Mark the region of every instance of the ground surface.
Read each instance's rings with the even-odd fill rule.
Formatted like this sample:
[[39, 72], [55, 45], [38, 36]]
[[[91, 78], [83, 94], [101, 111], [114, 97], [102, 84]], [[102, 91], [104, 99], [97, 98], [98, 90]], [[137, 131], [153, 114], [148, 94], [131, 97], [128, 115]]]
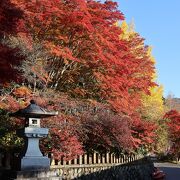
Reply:
[[179, 165], [170, 163], [154, 163], [155, 168], [156, 167], [159, 167], [166, 175], [166, 180], [180, 180], [180, 163]]

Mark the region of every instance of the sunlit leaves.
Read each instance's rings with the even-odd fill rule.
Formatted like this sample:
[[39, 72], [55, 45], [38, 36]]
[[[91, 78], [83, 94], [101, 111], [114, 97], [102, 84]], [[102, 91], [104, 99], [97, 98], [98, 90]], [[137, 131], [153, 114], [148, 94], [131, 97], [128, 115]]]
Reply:
[[167, 112], [164, 117], [164, 118], [168, 118], [170, 121], [166, 124], [168, 124], [169, 134], [169, 138], [171, 142], [171, 148], [170, 146], [171, 153], [175, 154], [178, 157], [180, 153], [180, 147], [179, 149], [180, 145], [180, 113], [175, 110], [170, 110], [172, 111]]
[[[13, 76], [19, 78], [21, 83], [29, 88], [29, 89], [24, 86], [16, 88], [8, 94], [2, 94], [0, 107], [13, 111], [19, 107], [29, 103], [30, 98], [35, 98], [38, 104], [51, 110], [58, 110], [62, 113], [53, 119], [43, 121], [42, 126], [48, 125], [51, 129], [48, 144], [50, 149], [58, 158], [66, 152], [67, 158], [72, 157], [76, 154], [82, 154], [83, 144], [86, 150], [91, 149], [107, 149], [119, 150], [123, 149], [130, 150], [133, 142], [135, 148], [152, 143], [154, 135], [151, 131], [154, 130], [154, 125], [141, 122], [140, 115], [135, 115], [141, 104], [141, 94], [150, 94], [150, 88], [154, 86], [152, 78], [155, 69], [154, 64], [151, 60], [148, 47], [144, 43], [144, 39], [125, 24], [117, 27], [117, 22], [123, 21], [124, 17], [117, 7], [117, 3], [110, 1], [103, 2], [92, 0], [87, 1], [83, 0], [68, 0], [64, 1], [54, 0], [43, 0], [39, 1], [29, 0], [11, 0], [5, 5], [9, 5], [23, 13], [13, 22], [16, 26], [14, 34], [7, 30], [1, 51], [3, 53], [7, 49], [13, 54], [1, 62], [7, 71], [10, 66], [16, 74], [18, 69], [20, 76]], [[72, 146], [76, 149], [72, 152]], [[129, 115], [126, 119], [124, 114]], [[75, 98], [74, 102], [70, 97]]]

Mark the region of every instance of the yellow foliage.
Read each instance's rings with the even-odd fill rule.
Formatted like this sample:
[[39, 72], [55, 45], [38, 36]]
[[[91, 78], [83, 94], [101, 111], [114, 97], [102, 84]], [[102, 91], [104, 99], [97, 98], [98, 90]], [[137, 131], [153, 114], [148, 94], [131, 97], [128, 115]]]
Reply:
[[131, 37], [132, 36], [135, 34], [134, 26], [131, 24], [129, 25], [125, 22], [127, 21], [123, 21], [120, 27], [122, 31], [121, 36], [120, 34], [120, 39], [125, 40], [129, 40]]
[[[163, 97], [163, 86], [161, 85], [162, 86], [157, 86], [150, 89], [150, 95], [142, 94], [142, 105], [141, 109], [142, 115], [147, 120], [155, 122], [158, 119], [162, 116], [164, 112]], [[120, 36], [120, 39], [127, 41], [133, 39], [134, 36], [137, 36], [137, 34], [135, 31], [134, 27], [134, 23], [133, 21], [128, 25], [126, 21], [123, 21], [120, 26], [122, 32]], [[154, 63], [155, 65], [155, 59], [152, 55], [152, 47], [148, 47], [147, 52], [147, 56], [149, 57], [150, 61]], [[156, 72], [155, 72], [152, 77], [152, 81], [155, 82], [156, 82], [157, 76]], [[140, 46], [133, 50], [135, 51], [139, 48], [141, 48], [141, 44], [138, 45]]]
[[[142, 114], [143, 116], [150, 121], [156, 122], [159, 119], [164, 115], [164, 110], [163, 93], [163, 86], [161, 85], [159, 86], [157, 86], [150, 89], [150, 95], [148, 95], [142, 94], [142, 110], [141, 108]], [[152, 47], [148, 47], [147, 55], [148, 55], [151, 61], [155, 64], [155, 59], [152, 55]], [[156, 82], [157, 76], [156, 72], [155, 72], [152, 77], [152, 81]]]
[[[156, 124], [157, 126], [157, 131], [156, 133], [157, 135], [156, 150], [161, 150], [164, 148], [167, 141], [167, 131], [165, 127], [161, 125], [161, 120], [165, 112], [165, 109], [163, 99], [163, 87], [161, 84], [160, 86], [156, 86], [149, 89], [150, 93], [149, 95], [143, 93], [142, 96], [141, 100], [142, 104], [140, 109], [142, 120], [151, 122]], [[129, 25], [124, 21], [123, 21], [120, 26], [122, 32], [119, 37], [121, 39], [125, 41], [133, 41], [134, 37], [138, 37], [138, 33], [136, 31], [135, 33], [134, 24], [132, 21]], [[156, 63], [155, 59], [152, 54], [152, 47], [148, 47], [146, 52], [149, 59], [154, 64]], [[144, 45], [140, 43], [139, 46], [137, 46], [133, 49], [130, 50], [135, 52], [133, 53], [136, 54], [136, 50], [137, 52], [139, 48], [140, 50]], [[157, 74], [155, 71], [152, 77], [152, 82], [156, 82], [157, 78]], [[141, 58], [141, 53], [136, 55], [140, 57], [138, 58]]]
[[143, 117], [145, 117], [147, 120], [155, 122], [162, 117], [164, 113], [163, 96], [163, 85], [156, 87], [150, 89], [150, 95], [147, 95], [143, 94], [142, 97], [142, 107], [141, 109]]
[[[147, 121], [155, 123], [157, 125], [156, 136], [156, 141], [154, 146], [154, 150], [157, 152], [163, 152], [166, 150], [167, 146], [168, 138], [167, 133], [167, 129], [165, 124], [166, 123], [162, 121], [163, 116], [165, 113], [165, 108], [163, 98], [163, 86], [161, 85], [159, 86], [157, 86], [150, 89], [150, 95], [148, 95], [142, 94], [142, 102], [141, 111], [143, 119]], [[155, 59], [152, 55], [152, 49], [153, 48], [149, 47], [147, 53], [147, 54], [152, 62], [155, 63]], [[156, 83], [157, 75], [155, 72], [152, 77], [152, 80]]]

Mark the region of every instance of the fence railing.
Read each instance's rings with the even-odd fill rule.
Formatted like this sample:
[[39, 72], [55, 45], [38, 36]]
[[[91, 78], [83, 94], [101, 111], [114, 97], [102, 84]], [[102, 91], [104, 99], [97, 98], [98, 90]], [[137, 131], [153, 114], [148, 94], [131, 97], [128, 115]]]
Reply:
[[[85, 175], [110, 168], [113, 166], [116, 166], [122, 164], [128, 163], [142, 158], [142, 156], [137, 155], [133, 154], [129, 155], [120, 155], [112, 153], [101, 154], [97, 153], [91, 153], [93, 154], [88, 154], [80, 155], [76, 158], [68, 161], [64, 158], [63, 157], [59, 160], [57, 160], [52, 157], [51, 158], [51, 164], [50, 169], [51, 169], [56, 172], [58, 176], [62, 177], [64, 179], [72, 179]], [[9, 169], [11, 168], [11, 164], [12, 154], [8, 153], [9, 154], [4, 155], [0, 152], [0, 169], [2, 168]]]
[[51, 169], [56, 169], [58, 175], [62, 177], [64, 179], [72, 179], [85, 175], [92, 173], [110, 168], [113, 166], [117, 166], [118, 165], [127, 163], [138, 160], [139, 159], [143, 157], [135, 154], [129, 155], [119, 155], [111, 153], [102, 154], [96, 153], [92, 153], [94, 154], [86, 154], [78, 156], [78, 158], [71, 160], [67, 161], [62, 158], [63, 159], [59, 160], [52, 159], [51, 164]]

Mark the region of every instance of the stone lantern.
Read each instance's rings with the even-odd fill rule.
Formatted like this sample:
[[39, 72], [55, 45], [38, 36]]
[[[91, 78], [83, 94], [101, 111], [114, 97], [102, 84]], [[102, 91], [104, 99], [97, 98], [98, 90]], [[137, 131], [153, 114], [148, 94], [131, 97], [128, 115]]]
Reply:
[[54, 116], [58, 114], [58, 112], [48, 112], [46, 111], [42, 108], [37, 105], [34, 100], [31, 100], [29, 105], [26, 108], [18, 110], [17, 112], [11, 114], [11, 116], [16, 117], [21, 117], [25, 118], [25, 127], [22, 129], [20, 134], [24, 137], [25, 141], [25, 148], [20, 161], [20, 170], [48, 170], [50, 166], [50, 160], [47, 156], [43, 156], [39, 148], [39, 139], [42, 138], [47, 137], [48, 133], [48, 129], [46, 128], [41, 128], [40, 125], [40, 119], [42, 118], [46, 118], [52, 116]]

